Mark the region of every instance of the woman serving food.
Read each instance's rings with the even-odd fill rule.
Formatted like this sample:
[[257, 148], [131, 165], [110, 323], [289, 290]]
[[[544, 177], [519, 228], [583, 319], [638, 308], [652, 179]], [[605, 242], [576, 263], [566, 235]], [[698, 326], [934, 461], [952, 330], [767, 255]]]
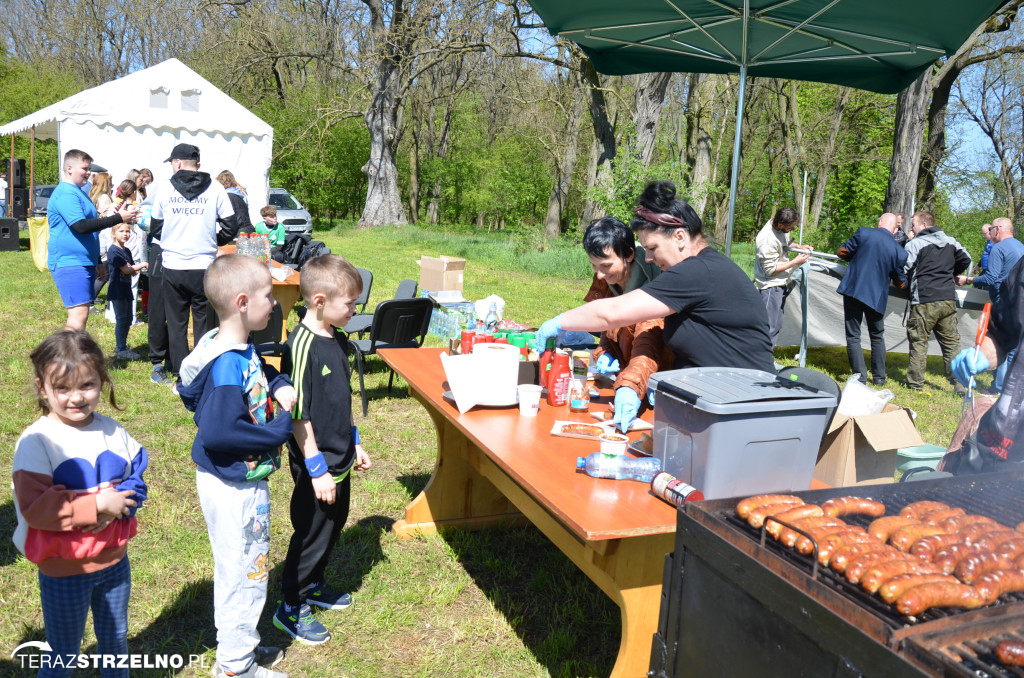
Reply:
[[677, 198], [674, 183], [659, 180], [648, 185], [639, 200], [631, 226], [646, 253], [646, 261], [655, 263], [663, 271], [657, 278], [623, 294], [596, 300], [558, 315], [541, 326], [536, 337], [538, 347], [544, 347], [548, 338], [564, 330], [601, 331], [624, 327], [664, 317], [663, 341], [674, 354], [674, 368], [703, 367], [728, 367], [757, 369], [775, 373], [774, 362], [765, 308], [748, 276], [735, 263], [707, 244], [700, 218], [687, 203]]
[[[654, 372], [671, 368], [674, 359], [672, 352], [663, 341], [663, 318], [656, 318], [620, 327], [610, 328], [603, 333], [599, 347], [594, 351], [595, 370], [607, 376], [618, 371], [613, 386], [615, 393], [615, 421], [625, 433], [638, 414], [649, 378]], [[640, 288], [655, 279], [660, 272], [657, 266], [647, 261], [645, 251], [636, 245], [634, 233], [618, 219], [606, 217], [591, 223], [584, 232], [583, 245], [594, 271], [593, 283], [584, 298], [586, 302], [617, 297]]]

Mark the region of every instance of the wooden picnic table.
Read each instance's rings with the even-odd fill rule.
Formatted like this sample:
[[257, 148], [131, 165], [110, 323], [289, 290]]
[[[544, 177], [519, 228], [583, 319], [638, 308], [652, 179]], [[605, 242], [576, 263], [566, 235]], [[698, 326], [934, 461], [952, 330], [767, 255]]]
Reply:
[[[439, 357], [442, 349], [380, 349], [379, 356], [409, 383], [410, 393], [425, 406], [435, 425], [438, 438], [437, 464], [427, 487], [406, 507], [405, 518], [394, 525], [395, 534], [404, 537], [435, 532], [439, 525], [473, 529], [511, 521], [533, 523], [620, 608], [622, 629], [619, 651], [611, 676], [645, 676], [649, 665], [653, 634], [657, 631], [665, 554], [673, 550], [677, 509], [651, 495], [647, 483], [592, 478], [576, 471], [576, 458], [598, 450], [598, 442], [550, 435], [555, 420], [595, 422], [591, 415], [570, 413], [567, 407], [552, 408], [542, 399], [538, 417], [521, 417], [517, 407], [475, 408], [464, 414], [443, 397], [445, 376]], [[605, 410], [612, 397], [611, 389], [603, 389], [601, 399], [591, 401], [591, 411]]]

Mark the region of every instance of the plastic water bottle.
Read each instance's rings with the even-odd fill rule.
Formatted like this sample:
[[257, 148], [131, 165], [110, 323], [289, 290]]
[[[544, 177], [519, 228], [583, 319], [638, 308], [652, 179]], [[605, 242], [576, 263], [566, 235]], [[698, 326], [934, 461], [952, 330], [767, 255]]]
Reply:
[[260, 258], [270, 269], [271, 266], [271, 246], [269, 238], [267, 235], [261, 235], [260, 238], [261, 249]]
[[488, 332], [497, 329], [498, 322], [496, 302], [491, 302], [490, 306], [485, 318], [484, 323], [485, 328]]
[[626, 479], [650, 483], [656, 474], [661, 471], [661, 460], [655, 457], [647, 457], [635, 458], [622, 455], [605, 454], [600, 452], [595, 452], [585, 457], [577, 457], [577, 472], [582, 471], [595, 478], [605, 478], [621, 480]]

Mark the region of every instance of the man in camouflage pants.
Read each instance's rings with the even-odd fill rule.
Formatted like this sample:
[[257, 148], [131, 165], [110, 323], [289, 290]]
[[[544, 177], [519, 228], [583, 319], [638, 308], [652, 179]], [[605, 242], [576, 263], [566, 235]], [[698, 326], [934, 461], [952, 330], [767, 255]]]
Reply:
[[911, 308], [907, 328], [909, 347], [909, 358], [906, 382], [907, 387], [914, 390], [923, 390], [930, 333], [934, 332], [942, 351], [946, 377], [959, 395], [965, 389], [952, 377], [951, 362], [960, 350], [960, 338], [957, 325], [955, 295], [956, 277], [971, 267], [971, 257], [963, 246], [935, 225], [934, 215], [928, 211], [919, 211], [912, 216], [912, 226], [915, 236], [905, 247], [908, 256], [905, 271], [910, 283]]

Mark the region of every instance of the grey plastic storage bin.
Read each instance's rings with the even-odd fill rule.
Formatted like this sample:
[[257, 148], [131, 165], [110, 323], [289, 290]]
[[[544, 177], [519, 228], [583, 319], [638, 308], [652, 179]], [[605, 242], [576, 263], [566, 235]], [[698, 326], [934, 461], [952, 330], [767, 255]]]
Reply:
[[664, 470], [700, 490], [708, 500], [772, 492], [807, 490], [810, 485], [828, 409], [837, 406], [834, 396], [760, 370], [721, 368], [690, 368], [656, 373], [649, 379], [649, 387], [656, 391], [653, 455], [661, 459]]

